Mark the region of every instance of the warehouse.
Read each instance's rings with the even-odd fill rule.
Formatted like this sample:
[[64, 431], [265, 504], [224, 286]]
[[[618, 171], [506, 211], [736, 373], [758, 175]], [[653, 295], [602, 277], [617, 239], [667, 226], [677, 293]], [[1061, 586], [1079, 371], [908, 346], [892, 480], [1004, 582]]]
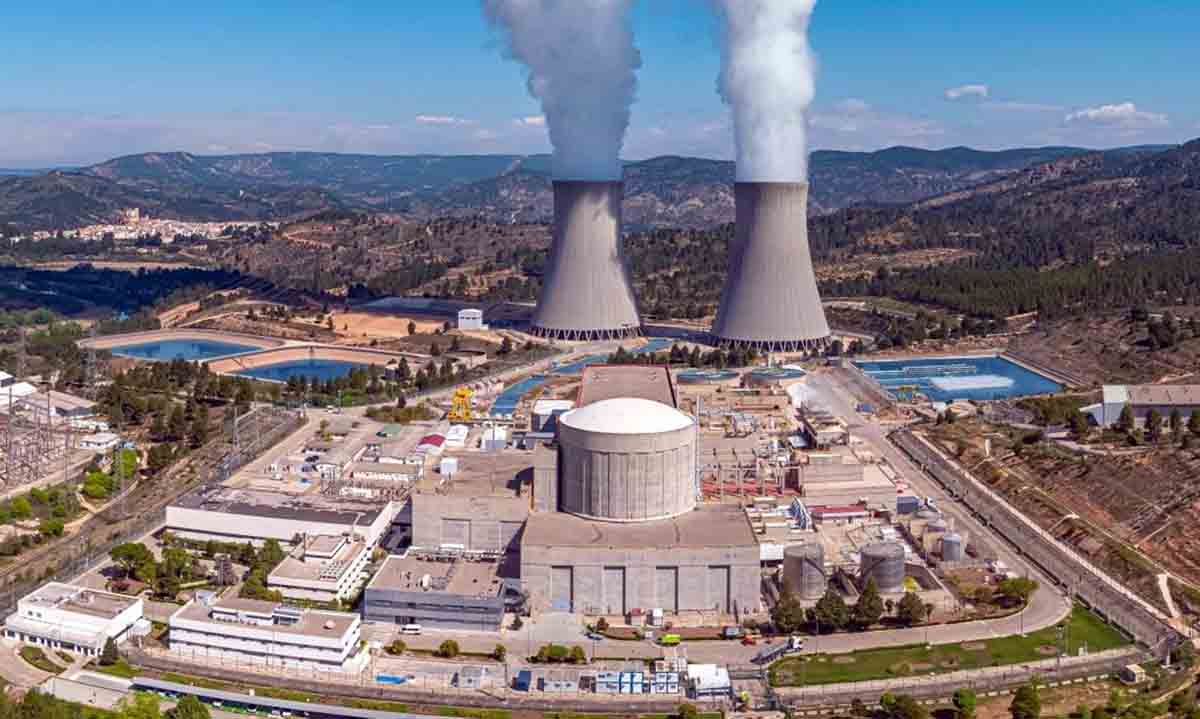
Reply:
[[1193, 412], [1200, 411], [1200, 385], [1104, 385], [1102, 391], [1102, 402], [1080, 408], [1082, 412], [1090, 416], [1093, 422], [1100, 427], [1109, 427], [1117, 424], [1125, 407], [1129, 406], [1133, 414], [1136, 426], [1143, 427], [1150, 412], [1156, 410], [1164, 422], [1174, 411], [1178, 411], [1186, 422]]
[[267, 539], [275, 539], [284, 544], [292, 544], [296, 537], [323, 535], [337, 536], [352, 535], [359, 537], [370, 549], [376, 546], [390, 524], [398, 508], [395, 504], [331, 498], [315, 494], [297, 496], [268, 492], [208, 486], [197, 489], [169, 505], [166, 510], [166, 529], [181, 537], [203, 541], [210, 539], [221, 541], [250, 541], [257, 544]]
[[[416, 624], [432, 628], [490, 631], [499, 631], [505, 611], [505, 580], [500, 577], [501, 564], [495, 561], [435, 561], [412, 551], [408, 556], [389, 556], [367, 586], [364, 593], [363, 614], [366, 621], [403, 625]], [[511, 582], [519, 590], [519, 580]]]

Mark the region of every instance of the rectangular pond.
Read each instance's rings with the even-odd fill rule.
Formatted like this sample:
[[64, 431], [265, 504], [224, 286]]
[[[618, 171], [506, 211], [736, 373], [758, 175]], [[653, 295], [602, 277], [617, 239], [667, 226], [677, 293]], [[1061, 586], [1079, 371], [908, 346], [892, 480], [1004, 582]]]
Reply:
[[113, 347], [109, 350], [115, 355], [153, 361], [168, 361], [179, 359], [190, 361], [208, 360], [217, 357], [240, 354], [259, 350], [262, 347], [205, 339], [182, 339], [157, 340]]
[[260, 366], [236, 372], [237, 375], [257, 379], [285, 382], [294, 377], [303, 377], [309, 380], [316, 379], [322, 381], [344, 377], [353, 369], [367, 367], [363, 364], [341, 360], [321, 359], [301, 359]]
[[918, 392], [927, 396], [933, 401], [948, 402], [959, 399], [972, 400], [993, 400], [1058, 392], [1063, 389], [1061, 384], [1000, 356], [969, 357], [914, 358], [872, 361], [854, 361], [856, 366], [898, 397]]

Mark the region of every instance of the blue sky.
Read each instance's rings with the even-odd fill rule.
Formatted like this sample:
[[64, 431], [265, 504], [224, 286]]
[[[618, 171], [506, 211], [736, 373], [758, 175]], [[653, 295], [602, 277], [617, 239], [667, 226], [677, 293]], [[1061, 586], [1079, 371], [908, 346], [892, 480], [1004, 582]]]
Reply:
[[[54, 0], [7, 3], [0, 31], [0, 167], [29, 167], [93, 162], [124, 153], [176, 150], [209, 153], [297, 150], [394, 153], [541, 152], [549, 150], [537, 103], [527, 96], [520, 66], [503, 58], [497, 39], [482, 18], [477, 0], [229, 1]], [[1200, 136], [1200, 96], [1195, 53], [1200, 4], [1194, 0], [818, 0], [810, 37], [820, 61], [816, 100], [809, 114], [813, 148], [867, 150], [901, 144], [935, 148], [962, 144], [989, 149], [1027, 145], [1074, 144], [1093, 147], [1182, 141]], [[715, 91], [719, 62], [713, 17], [705, 0], [639, 0], [633, 22], [644, 61], [624, 156], [635, 159], [668, 153], [731, 157], [729, 115]]]

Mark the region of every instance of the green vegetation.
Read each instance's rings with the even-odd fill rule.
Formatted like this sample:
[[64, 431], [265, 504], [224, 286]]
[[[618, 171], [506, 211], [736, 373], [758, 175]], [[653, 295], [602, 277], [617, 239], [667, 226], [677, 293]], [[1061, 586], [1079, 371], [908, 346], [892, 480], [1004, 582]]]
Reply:
[[[62, 700], [36, 690], [27, 692], [20, 700], [11, 699], [5, 692], [0, 691], [0, 719], [125, 719], [114, 712]], [[4, 682], [0, 682], [1, 690]]]
[[37, 526], [37, 533], [14, 534], [0, 543], [0, 557], [16, 556], [26, 549], [40, 544], [50, 538], [62, 536], [66, 524], [80, 515], [83, 510], [74, 490], [75, 482], [70, 481], [46, 488], [35, 488], [0, 504], [0, 525], [31, 521]]
[[90, 666], [89, 669], [102, 673], [126, 679], [131, 679], [137, 676], [141, 673], [141, 668], [130, 664], [122, 658], [110, 665], [106, 665], [102, 663]]
[[24, 645], [20, 648], [19, 653], [23, 660], [36, 668], [49, 673], [58, 674], [65, 670], [64, 668], [51, 661], [45, 654], [41, 648], [28, 645]]
[[1050, 397], [1042, 397], [1024, 398], [1017, 401], [1017, 406], [1033, 413], [1034, 417], [1034, 423], [1043, 426], [1069, 424], [1079, 412], [1080, 408], [1091, 403], [1087, 397], [1080, 395], [1057, 395]]
[[[793, 657], [780, 660], [770, 668], [770, 679], [774, 686], [788, 686], [804, 684], [820, 684], [877, 679], [1020, 663], [1054, 657], [1062, 642], [1056, 625], [1023, 636], [1012, 636], [975, 643], [939, 645], [930, 648], [920, 645], [868, 650], [837, 656]], [[1069, 620], [1069, 645], [1066, 653], [1072, 655], [1085, 644], [1091, 653], [1127, 645], [1128, 640], [1115, 629], [1081, 606], [1076, 606]]]

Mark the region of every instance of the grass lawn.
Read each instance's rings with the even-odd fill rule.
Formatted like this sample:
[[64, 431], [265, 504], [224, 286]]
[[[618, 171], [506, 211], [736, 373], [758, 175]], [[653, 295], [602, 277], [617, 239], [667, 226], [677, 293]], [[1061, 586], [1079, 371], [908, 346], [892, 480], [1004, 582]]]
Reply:
[[[1024, 636], [1013, 636], [973, 643], [927, 646], [915, 645], [862, 651], [845, 654], [786, 658], [775, 663], [770, 670], [770, 678], [773, 686], [796, 686], [891, 678], [1012, 664], [1056, 657], [1056, 647], [1060, 645], [1057, 627], [1050, 627]], [[1068, 655], [1074, 655], [1084, 645], [1090, 653], [1125, 646], [1129, 641], [1114, 628], [1106, 624], [1086, 608], [1076, 605], [1070, 617]]]
[[132, 679], [140, 673], [140, 668], [129, 664], [124, 658], [120, 658], [115, 664], [107, 666], [102, 665], [97, 662], [90, 664], [87, 668], [90, 670], [126, 679]]
[[25, 645], [20, 648], [20, 656], [29, 664], [41, 670], [49, 673], [58, 674], [64, 671], [64, 668], [56, 664], [45, 655], [41, 648], [33, 646]]

